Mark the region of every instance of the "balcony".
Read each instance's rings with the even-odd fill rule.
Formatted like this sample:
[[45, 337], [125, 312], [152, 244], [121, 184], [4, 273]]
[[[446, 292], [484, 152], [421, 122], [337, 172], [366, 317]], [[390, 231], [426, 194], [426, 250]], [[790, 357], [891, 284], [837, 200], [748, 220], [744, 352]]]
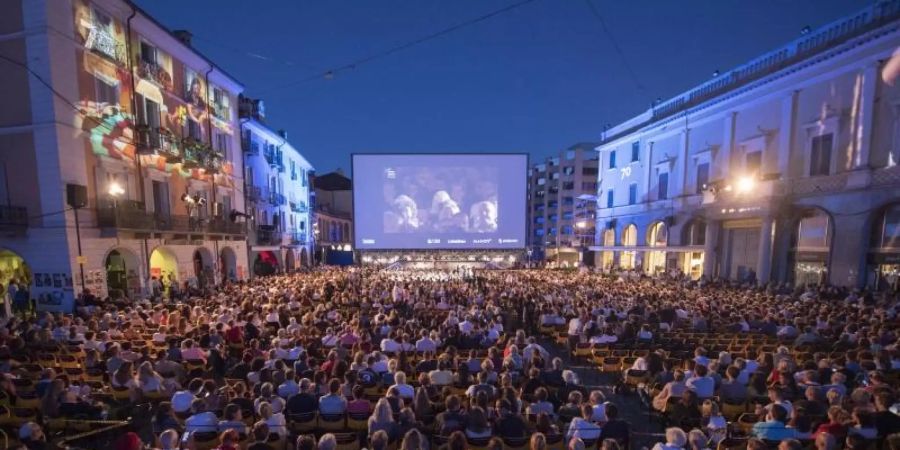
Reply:
[[155, 62], [140, 60], [138, 68], [138, 76], [154, 83], [166, 90], [171, 92], [173, 89], [173, 84], [172, 77], [162, 66]]
[[280, 245], [281, 243], [281, 233], [272, 225], [259, 225], [256, 229], [256, 244], [265, 246]]
[[8, 206], [0, 206], [0, 231], [16, 234], [24, 233], [28, 226], [28, 216], [26, 207]]
[[271, 192], [269, 198], [269, 203], [270, 203], [275, 206], [282, 206], [286, 204], [286, 197], [282, 194]]
[[265, 198], [263, 194], [263, 188], [256, 186], [248, 186], [246, 196], [247, 194], [247, 200], [253, 202], [260, 202]]
[[305, 202], [299, 201], [292, 201], [288, 204], [290, 204], [290, 208], [293, 212], [298, 213], [303, 213], [308, 212], [308, 208]]
[[181, 162], [183, 157], [182, 151], [179, 147], [177, 139], [171, 131], [161, 127], [151, 127], [145, 124], [140, 124], [135, 127], [135, 136], [137, 151], [140, 154], [155, 154], [161, 156], [169, 163], [174, 163]]
[[305, 245], [307, 241], [306, 238], [306, 231], [291, 231], [289, 235], [291, 245]]
[[97, 208], [97, 222], [100, 227], [109, 230], [123, 230], [141, 233], [149, 233], [168, 232], [174, 234], [217, 234], [244, 235], [244, 224], [231, 222], [223, 218], [215, 218], [205, 219], [193, 217], [150, 212], [146, 211], [142, 203], [131, 201], [121, 201], [116, 205]]

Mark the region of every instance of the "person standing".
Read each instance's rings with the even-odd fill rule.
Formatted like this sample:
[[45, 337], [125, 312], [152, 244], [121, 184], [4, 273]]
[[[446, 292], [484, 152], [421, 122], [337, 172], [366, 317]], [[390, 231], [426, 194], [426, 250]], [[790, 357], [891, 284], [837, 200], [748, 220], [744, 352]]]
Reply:
[[10, 281], [7, 287], [5, 296], [3, 299], [3, 311], [4, 317], [12, 317], [12, 312], [11, 305], [15, 298], [18, 288], [15, 277]]

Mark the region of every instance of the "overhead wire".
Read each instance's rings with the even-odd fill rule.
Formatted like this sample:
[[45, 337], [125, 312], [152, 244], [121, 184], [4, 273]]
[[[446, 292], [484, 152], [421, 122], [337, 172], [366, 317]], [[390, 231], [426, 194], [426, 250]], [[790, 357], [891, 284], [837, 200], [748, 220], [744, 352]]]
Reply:
[[636, 73], [614, 35], [612, 33], [607, 25], [605, 20], [597, 9], [592, 0], [584, 0], [593, 17], [597, 20], [603, 33], [607, 38], [621, 62], [623, 67], [634, 84], [638, 91], [646, 95], [647, 91], [639, 79]]
[[533, 2], [537, 0], [520, 0], [520, 1], [471, 19], [464, 21], [441, 30], [395, 46], [359, 59], [325, 70], [313, 75], [288, 83], [263, 89], [261, 92], [294, 86], [321, 79], [330, 79], [340, 72], [355, 69], [362, 65], [378, 60], [402, 51], [487, 20], [505, 13], [509, 12]]

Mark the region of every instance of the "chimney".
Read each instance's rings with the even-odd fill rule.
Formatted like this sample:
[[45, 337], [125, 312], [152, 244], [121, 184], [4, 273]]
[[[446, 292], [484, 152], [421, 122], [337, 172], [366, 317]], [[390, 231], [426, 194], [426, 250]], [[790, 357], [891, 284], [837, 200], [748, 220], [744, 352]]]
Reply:
[[279, 129], [277, 132], [280, 137], [284, 140], [286, 141], [288, 139], [286, 130], [282, 129]]
[[190, 47], [191, 45], [192, 33], [187, 30], [174, 30], [172, 33], [179, 41], [185, 45]]

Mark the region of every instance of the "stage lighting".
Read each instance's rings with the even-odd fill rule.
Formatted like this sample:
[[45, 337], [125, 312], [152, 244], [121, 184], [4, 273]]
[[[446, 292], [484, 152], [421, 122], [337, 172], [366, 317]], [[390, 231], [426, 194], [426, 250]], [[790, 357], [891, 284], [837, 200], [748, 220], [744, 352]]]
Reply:
[[108, 185], [108, 191], [109, 195], [115, 197], [119, 197], [125, 193], [124, 189], [118, 182], [114, 181]]

